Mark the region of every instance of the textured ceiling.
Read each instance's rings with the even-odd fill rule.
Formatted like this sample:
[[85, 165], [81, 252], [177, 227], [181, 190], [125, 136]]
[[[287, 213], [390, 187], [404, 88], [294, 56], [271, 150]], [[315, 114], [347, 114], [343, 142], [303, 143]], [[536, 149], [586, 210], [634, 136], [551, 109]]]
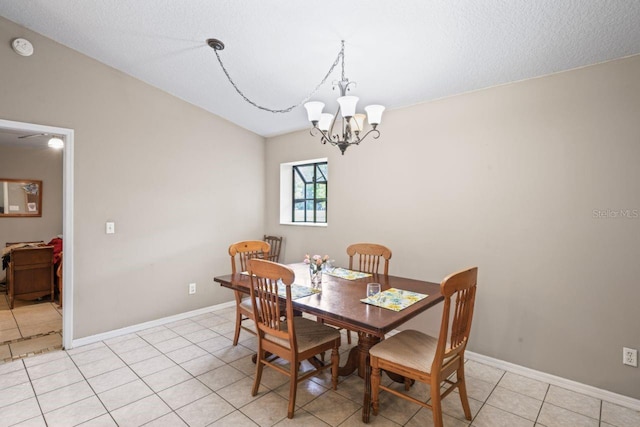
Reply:
[[[220, 54], [227, 69], [243, 92], [259, 104], [272, 108], [285, 108], [304, 99], [320, 81], [333, 62], [340, 48], [340, 40], [346, 40], [345, 76], [358, 83], [353, 93], [360, 97], [359, 111], [367, 104], [379, 103], [393, 109], [447, 96], [543, 75], [640, 53], [640, 1], [624, 0], [404, 0], [400, 1], [362, 0], [189, 0], [0, 0], [0, 15], [261, 135], [270, 136], [308, 127], [304, 107], [299, 107], [286, 114], [275, 114], [259, 110], [242, 100], [226, 79], [212, 50], [204, 42], [211, 37], [221, 39], [227, 47]], [[328, 82], [314, 97], [325, 102], [332, 113], [336, 110], [336, 93]], [[340, 79], [338, 68], [328, 81]]]

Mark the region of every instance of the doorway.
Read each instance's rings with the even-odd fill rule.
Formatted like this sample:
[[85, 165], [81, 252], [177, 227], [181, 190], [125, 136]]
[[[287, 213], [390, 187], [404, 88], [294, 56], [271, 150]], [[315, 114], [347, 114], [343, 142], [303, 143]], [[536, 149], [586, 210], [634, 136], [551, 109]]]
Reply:
[[[48, 126], [30, 123], [12, 121], [0, 119], [0, 132], [20, 133], [21, 135], [36, 134], [42, 134], [55, 135], [64, 140], [62, 159], [62, 239], [64, 243], [64, 266], [61, 277], [64, 288], [61, 299], [62, 305], [62, 346], [67, 349], [72, 348], [73, 334], [73, 263], [74, 259], [73, 236], [73, 157], [74, 135], [73, 129]], [[46, 192], [46, 184], [42, 187]]]

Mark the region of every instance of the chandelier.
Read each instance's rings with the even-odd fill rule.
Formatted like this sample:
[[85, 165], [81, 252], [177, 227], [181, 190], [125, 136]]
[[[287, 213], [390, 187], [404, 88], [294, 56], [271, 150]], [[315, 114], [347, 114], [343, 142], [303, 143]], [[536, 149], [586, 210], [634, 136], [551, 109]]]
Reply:
[[[286, 113], [302, 105], [305, 107], [309, 120], [313, 126], [310, 132], [312, 136], [319, 136], [322, 144], [328, 143], [339, 148], [343, 155], [347, 148], [353, 145], [357, 145], [370, 135], [376, 140], [380, 135], [378, 128], [385, 107], [381, 105], [370, 105], [364, 108], [367, 114], [356, 113], [356, 107], [359, 97], [346, 95], [356, 83], [350, 81], [345, 77], [344, 62], [344, 40], [341, 41], [341, 49], [332, 65], [322, 80], [308, 96], [300, 102], [283, 109], [274, 109], [262, 106], [249, 99], [238, 87], [229, 74], [221, 60], [219, 52], [224, 49], [224, 45], [220, 40], [211, 38], [205, 42], [213, 49], [220, 65], [227, 78], [238, 94], [247, 102], [257, 108], [274, 113]], [[337, 99], [338, 105], [337, 114], [323, 113], [324, 103], [316, 101], [308, 102], [311, 98], [327, 80], [339, 63], [341, 64], [341, 81], [333, 81], [333, 89], [339, 88], [341, 96]], [[364, 132], [365, 117], [372, 128]]]
[[[370, 105], [364, 108], [367, 114], [356, 114], [356, 106], [359, 97], [346, 95], [352, 85], [356, 85], [355, 81], [351, 82], [345, 77], [344, 64], [344, 40], [339, 56], [342, 70], [341, 80], [333, 82], [333, 90], [338, 87], [340, 91], [340, 96], [337, 100], [339, 105], [337, 114], [322, 113], [325, 104], [317, 101], [308, 102], [304, 104], [308, 115], [308, 120], [312, 123], [313, 127], [310, 132], [312, 136], [319, 135], [323, 144], [329, 143], [338, 147], [343, 155], [346, 149], [350, 146], [359, 144], [371, 133], [376, 140], [381, 134], [377, 128], [381, 121], [382, 114], [385, 108], [381, 105]], [[371, 129], [363, 134], [365, 118], [368, 118]], [[339, 112], [341, 116], [340, 122], [337, 121]]]

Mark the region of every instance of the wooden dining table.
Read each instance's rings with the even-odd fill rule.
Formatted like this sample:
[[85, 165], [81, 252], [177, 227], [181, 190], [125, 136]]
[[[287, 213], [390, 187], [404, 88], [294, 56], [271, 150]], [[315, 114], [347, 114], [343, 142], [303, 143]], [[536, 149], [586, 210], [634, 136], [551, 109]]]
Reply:
[[[299, 298], [292, 301], [294, 310], [314, 315], [330, 324], [357, 332], [359, 342], [350, 351], [347, 361], [339, 370], [339, 376], [347, 376], [357, 371], [358, 375], [364, 379], [364, 390], [362, 418], [364, 422], [369, 422], [371, 389], [370, 388], [369, 349], [383, 339], [385, 335], [417, 315], [444, 300], [440, 290], [440, 284], [426, 281], [381, 274], [374, 274], [370, 276], [353, 280], [338, 277], [325, 273], [323, 275], [321, 292]], [[361, 302], [366, 296], [367, 283], [380, 283], [382, 291], [393, 288], [427, 294], [427, 297], [398, 312]], [[247, 274], [239, 273], [215, 277], [214, 281], [225, 287], [249, 294], [251, 279]], [[305, 263], [288, 264], [296, 274], [295, 284], [311, 287], [309, 268]]]

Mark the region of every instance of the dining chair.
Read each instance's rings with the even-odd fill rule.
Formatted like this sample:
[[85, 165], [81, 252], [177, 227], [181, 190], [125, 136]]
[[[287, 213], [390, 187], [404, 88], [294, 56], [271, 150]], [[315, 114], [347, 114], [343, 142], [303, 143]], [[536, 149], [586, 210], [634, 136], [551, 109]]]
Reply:
[[[268, 242], [256, 240], [256, 241], [249, 240], [234, 243], [230, 245], [228, 251], [231, 258], [231, 262], [232, 274], [248, 271], [248, 260], [255, 257], [263, 257], [270, 252], [270, 246]], [[253, 308], [251, 302], [251, 298], [243, 298], [244, 294], [239, 291], [234, 291], [234, 295], [236, 304], [236, 313], [235, 330], [233, 342], [233, 346], [237, 346], [241, 328], [254, 335], [256, 334], [255, 330], [242, 325], [243, 321], [249, 319], [254, 321], [253, 315]], [[239, 267], [239, 271], [235, 260], [237, 259]]]
[[[371, 243], [358, 243], [347, 246], [347, 253], [349, 257], [349, 270], [356, 270], [367, 273], [377, 274], [379, 269], [380, 259], [384, 258], [384, 275], [388, 275], [389, 260], [392, 256], [391, 250], [383, 245]], [[354, 259], [357, 254], [357, 264], [354, 268]]]
[[[257, 395], [265, 365], [289, 377], [290, 384], [289, 391], [288, 418], [293, 418], [294, 414], [297, 388], [298, 383], [331, 367], [332, 389], [337, 390], [339, 359], [340, 333], [334, 328], [316, 322], [301, 316], [294, 316], [291, 289], [296, 274], [287, 266], [265, 260], [255, 258], [248, 261], [251, 284], [250, 290], [258, 336], [258, 348], [255, 379], [251, 396]], [[303, 373], [299, 372], [302, 361], [309, 359], [331, 349], [331, 363], [325, 364], [316, 359], [313, 369]], [[279, 302], [279, 283], [286, 296], [285, 313], [282, 313], [282, 306]], [[285, 365], [278, 363], [275, 359], [283, 359], [289, 362], [288, 371]]]
[[[355, 243], [357, 244], [352, 244], [347, 247], [347, 253], [349, 257], [349, 270], [356, 270], [367, 273], [376, 274], [378, 273], [381, 256], [384, 260], [384, 275], [388, 275], [389, 259], [391, 258], [392, 254], [391, 250], [384, 246], [379, 244], [369, 243]], [[348, 344], [351, 344], [351, 331], [347, 329], [347, 338]], [[357, 268], [354, 268], [354, 258], [357, 254]]]
[[279, 262], [280, 252], [283, 238], [280, 236], [276, 236], [264, 235], [263, 240], [270, 244], [270, 250], [268, 256], [265, 258], [274, 262]]
[[[443, 427], [441, 400], [457, 388], [466, 419], [472, 420], [467, 394], [464, 371], [464, 355], [470, 332], [474, 307], [477, 279], [477, 266], [450, 275], [442, 281], [440, 287], [444, 302], [441, 326], [438, 339], [415, 330], [402, 331], [373, 346], [370, 350], [371, 382], [373, 414], [377, 415], [379, 411], [379, 391], [384, 390], [402, 398], [433, 410], [434, 426]], [[381, 370], [393, 372], [405, 377], [405, 391], [409, 390], [410, 380], [419, 381], [430, 385], [430, 394], [424, 402], [406, 394], [383, 385], [381, 381]], [[455, 297], [452, 320], [450, 321], [453, 297]], [[443, 382], [450, 386], [445, 389], [440, 387]], [[455, 381], [449, 378], [455, 373]], [[430, 396], [431, 404], [427, 403]]]

